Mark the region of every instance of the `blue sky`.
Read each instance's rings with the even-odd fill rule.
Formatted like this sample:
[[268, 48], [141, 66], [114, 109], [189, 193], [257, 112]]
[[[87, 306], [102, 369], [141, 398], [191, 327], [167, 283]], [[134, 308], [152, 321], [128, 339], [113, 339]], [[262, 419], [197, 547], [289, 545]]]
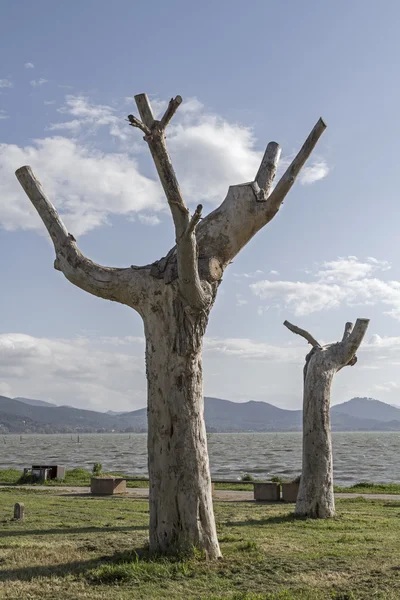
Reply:
[[170, 2], [88, 1], [83, 3], [21, 2], [1, 6], [0, 35], [0, 271], [2, 278], [0, 302], [0, 393], [12, 396], [24, 395], [82, 407], [131, 409], [145, 406], [142, 320], [130, 309], [94, 298], [73, 287], [53, 267], [54, 253], [43, 227], [13, 175], [17, 167], [30, 163], [82, 249], [90, 258], [107, 265], [145, 264], [164, 255], [174, 243], [172, 224], [144, 141], [123, 119], [134, 110], [133, 94], [147, 92], [158, 111], [172, 95], [180, 94], [185, 99], [169, 131], [168, 144], [189, 206], [202, 202], [207, 213], [222, 201], [229, 185], [252, 179], [266, 144], [272, 139], [281, 143], [284, 167], [321, 114], [329, 125], [299, 182], [291, 191], [276, 219], [255, 237], [226, 272], [210, 321], [204, 352], [206, 394], [241, 401], [257, 398], [292, 409], [301, 406], [302, 367], [307, 348], [281, 325], [286, 318], [303, 327], [324, 343], [340, 339], [345, 321], [368, 316], [372, 321], [357, 365], [338, 373], [332, 395], [334, 404], [364, 394], [400, 405], [398, 369], [400, 362], [400, 259], [398, 247], [398, 158], [400, 85], [398, 73], [400, 4], [353, 1], [348, 3], [237, 1]]

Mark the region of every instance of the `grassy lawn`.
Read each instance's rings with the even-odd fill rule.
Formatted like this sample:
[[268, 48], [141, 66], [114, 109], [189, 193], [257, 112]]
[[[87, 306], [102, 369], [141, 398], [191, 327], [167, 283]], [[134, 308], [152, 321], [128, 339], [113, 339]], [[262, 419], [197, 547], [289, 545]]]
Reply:
[[[70, 600], [125, 599], [245, 600], [374, 599], [390, 600], [400, 598], [400, 502], [351, 498], [337, 501], [337, 518], [326, 521], [296, 520], [291, 515], [292, 505], [263, 505], [241, 502], [215, 502], [218, 532], [224, 557], [212, 564], [200, 557], [171, 562], [161, 559], [151, 559], [146, 551], [148, 516], [148, 503], [127, 497], [100, 497], [56, 496], [51, 489], [45, 491], [9, 488], [0, 489], [0, 598], [30, 600], [61, 598]], [[12, 521], [13, 506], [16, 501], [25, 502], [26, 518], [24, 522]]]

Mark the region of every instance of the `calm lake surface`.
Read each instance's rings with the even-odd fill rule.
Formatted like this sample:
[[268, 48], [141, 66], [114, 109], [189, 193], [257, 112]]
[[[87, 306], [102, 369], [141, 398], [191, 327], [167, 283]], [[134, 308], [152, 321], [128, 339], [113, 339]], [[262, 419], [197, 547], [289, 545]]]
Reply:
[[[22, 468], [38, 463], [62, 464], [70, 468], [79, 466], [91, 469], [94, 462], [101, 462], [105, 471], [119, 471], [132, 475], [147, 476], [146, 434], [79, 434], [66, 434], [42, 435], [8, 435], [0, 437], [0, 468]], [[297, 476], [301, 470], [301, 433], [274, 433], [208, 434], [208, 442], [212, 475], [217, 479], [240, 479], [243, 474], [250, 473], [257, 478], [266, 478], [272, 475]], [[374, 432], [338, 432], [333, 434], [335, 483], [348, 485], [364, 480], [379, 482], [400, 482], [400, 432]]]

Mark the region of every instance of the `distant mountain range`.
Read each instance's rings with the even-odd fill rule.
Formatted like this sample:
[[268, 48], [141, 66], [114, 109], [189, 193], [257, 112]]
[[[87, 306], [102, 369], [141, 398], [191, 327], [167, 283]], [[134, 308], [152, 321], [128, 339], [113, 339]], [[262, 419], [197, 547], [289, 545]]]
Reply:
[[[79, 409], [68, 406], [58, 406], [49, 402], [24, 398], [11, 398], [0, 396], [0, 433], [62, 433], [107, 432], [147, 432], [147, 408], [123, 413], [115, 413], [111, 411], [107, 413]], [[222, 399], [205, 397], [205, 419], [208, 432], [243, 432], [300, 431], [302, 426], [302, 411], [281, 409], [269, 403], [252, 401], [241, 403], [236, 403]], [[332, 407], [331, 412], [332, 430], [337, 431], [400, 431], [400, 409], [377, 400], [368, 398], [354, 398], [346, 402]]]

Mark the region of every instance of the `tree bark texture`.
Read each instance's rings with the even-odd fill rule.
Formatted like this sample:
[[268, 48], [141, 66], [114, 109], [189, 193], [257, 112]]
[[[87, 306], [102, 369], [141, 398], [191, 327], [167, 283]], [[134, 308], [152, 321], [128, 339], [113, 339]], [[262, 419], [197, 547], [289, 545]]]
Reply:
[[303, 412], [303, 437], [302, 470], [295, 511], [296, 516], [314, 518], [325, 518], [334, 517], [335, 509], [333, 486], [333, 470], [332, 447], [330, 417], [330, 392], [334, 374], [345, 366], [353, 366], [357, 360], [355, 354], [361, 344], [369, 323], [369, 319], [358, 319], [354, 328], [351, 323], [347, 323], [342, 341], [337, 343], [321, 346], [310, 333], [285, 321], [284, 325], [293, 332], [305, 338], [313, 347], [307, 356], [304, 371]]
[[204, 417], [202, 358], [202, 341], [209, 314], [186, 314], [180, 299], [170, 287], [155, 310], [144, 315], [146, 342], [146, 366], [148, 385], [148, 447], [150, 490], [150, 547], [166, 554], [191, 551], [194, 547], [201, 548], [211, 559], [220, 556], [215, 525], [211, 492], [211, 484]]
[[273, 190], [272, 186], [280, 155], [280, 146], [274, 142], [269, 143], [254, 181], [230, 187], [227, 196], [219, 207], [203, 219], [200, 204], [191, 215], [184, 201], [166, 146], [165, 129], [183, 100], [178, 96], [171, 100], [161, 121], [155, 120], [147, 95], [135, 96], [140, 118], [128, 115], [129, 124], [143, 132], [166, 196], [174, 223], [176, 244], [166, 256], [152, 264], [121, 269], [100, 266], [80, 253], [74, 238], [66, 229], [55, 208], [45, 195], [30, 167], [21, 167], [15, 174], [42, 219], [53, 242], [56, 255], [55, 266], [73, 284], [94, 295], [128, 305], [143, 317], [146, 340], [146, 367], [148, 387], [148, 445], [150, 492], [150, 550], [155, 553], [176, 554], [197, 547], [213, 559], [220, 556], [213, 511], [210, 474], [204, 416], [202, 360], [202, 345], [209, 315], [225, 268], [254, 235], [276, 215], [286, 195], [326, 127], [322, 119], [318, 121], [295, 158]]

